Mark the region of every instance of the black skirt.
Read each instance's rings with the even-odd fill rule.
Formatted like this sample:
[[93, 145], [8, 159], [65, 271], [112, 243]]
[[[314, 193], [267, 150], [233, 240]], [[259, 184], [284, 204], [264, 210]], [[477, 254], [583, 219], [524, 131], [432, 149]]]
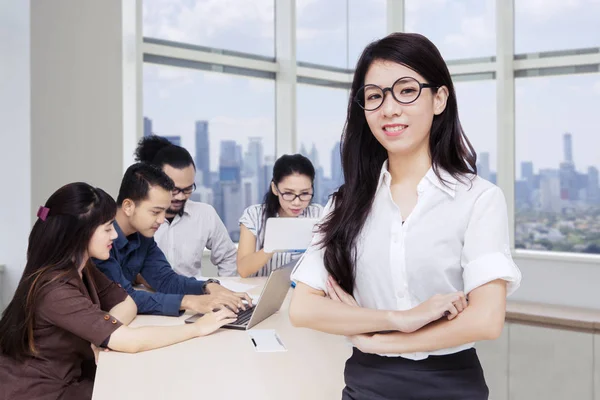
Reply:
[[410, 400], [488, 400], [489, 391], [485, 381], [482, 368], [474, 348], [448, 355], [440, 356], [430, 356], [426, 359], [417, 361], [398, 357], [388, 357], [363, 353], [354, 347], [352, 356], [347, 360], [344, 373], [346, 386], [342, 393], [342, 400], [389, 400], [393, 399]]

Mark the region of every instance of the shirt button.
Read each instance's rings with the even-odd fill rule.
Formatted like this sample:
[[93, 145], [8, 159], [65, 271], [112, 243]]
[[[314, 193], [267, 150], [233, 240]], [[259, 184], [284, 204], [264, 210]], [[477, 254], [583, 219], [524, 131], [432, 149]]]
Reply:
[[104, 316], [104, 320], [108, 321], [110, 318], [111, 317], [107, 314]]

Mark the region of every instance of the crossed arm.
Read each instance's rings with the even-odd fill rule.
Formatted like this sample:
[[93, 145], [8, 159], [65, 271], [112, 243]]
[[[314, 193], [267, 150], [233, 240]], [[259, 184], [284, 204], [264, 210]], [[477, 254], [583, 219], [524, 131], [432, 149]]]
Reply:
[[[430, 318], [419, 315], [430, 312], [425, 309], [419, 309], [422, 305], [411, 310], [396, 312], [366, 309], [358, 306], [353, 298], [336, 285], [334, 281], [330, 280], [327, 299], [324, 292], [313, 289], [306, 285], [299, 283], [296, 288], [290, 309], [290, 318], [294, 324], [330, 333], [348, 335], [355, 346], [364, 352], [385, 354], [433, 351], [482, 340], [494, 340], [501, 334], [504, 322], [506, 302], [506, 281], [496, 280], [483, 285], [470, 292], [468, 306], [446, 318], [438, 318], [433, 322], [420, 324]], [[391, 330], [396, 332], [388, 333], [372, 333]], [[415, 329], [402, 329], [407, 326], [418, 327]], [[302, 310], [310, 310], [309, 314]]]

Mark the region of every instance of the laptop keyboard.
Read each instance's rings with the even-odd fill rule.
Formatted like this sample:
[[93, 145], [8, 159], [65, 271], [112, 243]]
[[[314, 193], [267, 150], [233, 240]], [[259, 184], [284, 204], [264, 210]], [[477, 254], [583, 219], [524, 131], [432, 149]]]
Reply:
[[255, 305], [250, 308], [245, 309], [247, 310], [243, 310], [237, 314], [238, 318], [231, 324], [234, 325], [247, 325], [255, 309]]

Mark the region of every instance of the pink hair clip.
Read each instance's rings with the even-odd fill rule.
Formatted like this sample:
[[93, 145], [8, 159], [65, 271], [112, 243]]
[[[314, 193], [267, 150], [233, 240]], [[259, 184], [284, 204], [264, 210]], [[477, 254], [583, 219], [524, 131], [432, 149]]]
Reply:
[[42, 221], [46, 221], [47, 218], [49, 213], [50, 209], [44, 206], [40, 206], [37, 213], [37, 217], [39, 217]]

